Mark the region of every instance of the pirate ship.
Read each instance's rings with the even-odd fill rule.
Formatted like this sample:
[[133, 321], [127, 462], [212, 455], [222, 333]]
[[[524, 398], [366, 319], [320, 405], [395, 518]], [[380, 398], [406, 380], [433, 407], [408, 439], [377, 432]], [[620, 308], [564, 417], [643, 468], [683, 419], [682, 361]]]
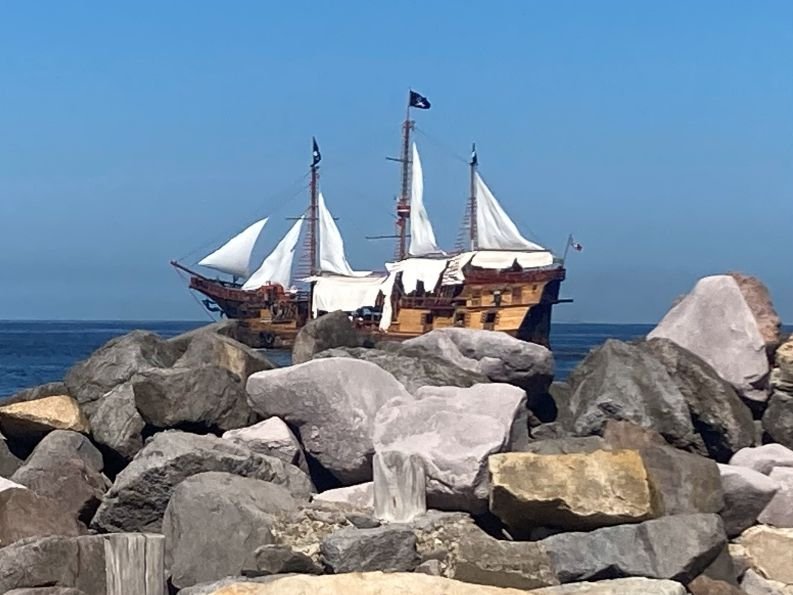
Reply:
[[[565, 301], [559, 298], [560, 286], [565, 277], [564, 258], [555, 257], [551, 251], [524, 237], [481, 176], [475, 146], [469, 164], [469, 196], [466, 207], [464, 245], [447, 254], [438, 245], [424, 201], [423, 172], [418, 148], [411, 138], [415, 126], [410, 109], [430, 109], [429, 100], [411, 90], [402, 131], [401, 157], [393, 159], [401, 163], [401, 191], [396, 203], [396, 233], [391, 237], [396, 239], [396, 257], [383, 274], [353, 271], [346, 259], [342, 237], [318, 189], [319, 150], [314, 140], [307, 210], [256, 271], [247, 277], [247, 268], [253, 246], [268, 220], [259, 220], [198, 263], [231, 275], [232, 280], [211, 279], [173, 261], [175, 267], [190, 274], [190, 287], [206, 296], [206, 307], [219, 310], [229, 318], [241, 319], [256, 343], [266, 346], [289, 344], [305, 321], [336, 309], [350, 313], [360, 329], [386, 339], [399, 340], [417, 336], [438, 328], [459, 327], [502, 331], [527, 341], [548, 345], [552, 306]], [[308, 224], [305, 241], [310, 273], [300, 279], [305, 284], [302, 290], [293, 287], [291, 272], [303, 222]], [[567, 247], [579, 247], [569, 237]]]

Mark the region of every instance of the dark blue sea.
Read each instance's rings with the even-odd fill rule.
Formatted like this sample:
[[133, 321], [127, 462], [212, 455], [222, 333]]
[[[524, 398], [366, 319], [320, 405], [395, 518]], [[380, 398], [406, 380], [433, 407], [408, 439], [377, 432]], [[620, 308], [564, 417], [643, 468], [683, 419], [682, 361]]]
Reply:
[[[136, 329], [152, 330], [164, 337], [171, 337], [205, 324], [201, 322], [164, 322], [130, 321], [96, 322], [0, 321], [0, 398], [10, 395], [22, 389], [44, 383], [61, 380], [72, 365], [88, 356], [100, 346], [112, 338]], [[591, 348], [602, 343], [608, 338], [628, 340], [644, 336], [653, 325], [571, 324], [554, 324], [551, 339], [557, 367], [557, 378], [564, 378], [587, 353]], [[288, 365], [291, 360], [289, 352], [273, 350], [268, 356], [278, 365]]]

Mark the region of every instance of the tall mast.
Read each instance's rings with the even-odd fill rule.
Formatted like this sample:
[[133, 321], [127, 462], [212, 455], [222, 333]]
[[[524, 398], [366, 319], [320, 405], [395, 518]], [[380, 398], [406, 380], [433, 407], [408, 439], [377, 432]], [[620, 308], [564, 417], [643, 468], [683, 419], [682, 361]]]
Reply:
[[470, 164], [470, 187], [469, 210], [469, 228], [470, 250], [477, 250], [478, 246], [478, 239], [476, 215], [477, 209], [476, 188], [475, 181], [478, 164], [478, 160], [475, 143], [473, 143]]
[[319, 265], [317, 224], [318, 220], [318, 192], [319, 164], [321, 156], [317, 142], [315, 138], [312, 138], [312, 162], [310, 170], [310, 194], [309, 217], [308, 239], [309, 249], [310, 273], [311, 277], [320, 273], [320, 269]]
[[410, 156], [410, 134], [414, 124], [410, 118], [410, 94], [406, 110], [406, 117], [402, 127], [402, 151], [400, 160], [402, 165], [402, 176], [401, 193], [397, 205], [397, 211], [398, 259], [404, 259], [407, 255], [407, 244], [408, 222], [410, 215], [411, 168], [412, 162]]

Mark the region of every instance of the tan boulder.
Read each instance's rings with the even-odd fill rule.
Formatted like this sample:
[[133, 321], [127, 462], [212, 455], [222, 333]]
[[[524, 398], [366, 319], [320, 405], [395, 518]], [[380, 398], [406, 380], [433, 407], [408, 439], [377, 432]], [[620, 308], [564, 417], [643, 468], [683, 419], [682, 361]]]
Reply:
[[778, 372], [781, 382], [789, 384], [793, 383], [793, 338], [791, 338], [777, 349], [775, 356], [775, 362], [779, 372]]
[[753, 314], [760, 332], [770, 353], [779, 345], [781, 338], [781, 320], [775, 309], [767, 287], [760, 280], [755, 277], [736, 272], [728, 273], [735, 279], [746, 302]]
[[659, 517], [663, 513], [661, 501], [648, 473], [640, 453], [634, 450], [598, 451], [588, 453], [542, 455], [527, 453], [505, 453], [492, 455], [489, 459], [490, 481], [490, 510], [516, 534], [522, 534], [539, 525], [584, 530], [613, 525], [638, 522]]
[[774, 528], [769, 526], [759, 525], [749, 529], [742, 534], [739, 540], [749, 558], [753, 568], [766, 578], [793, 586], [793, 529]]
[[55, 395], [31, 401], [14, 403], [0, 408], [0, 428], [4, 434], [10, 437], [25, 439], [37, 439], [53, 430], [70, 430], [83, 433], [89, 433], [89, 424], [82, 412], [76, 400], [67, 395]]
[[392, 595], [404, 595], [411, 593], [433, 595], [524, 595], [529, 592], [517, 589], [494, 587], [467, 583], [446, 578], [417, 573], [394, 573], [368, 572], [315, 576], [290, 576], [266, 583], [237, 583], [226, 586], [210, 593], [210, 595]]

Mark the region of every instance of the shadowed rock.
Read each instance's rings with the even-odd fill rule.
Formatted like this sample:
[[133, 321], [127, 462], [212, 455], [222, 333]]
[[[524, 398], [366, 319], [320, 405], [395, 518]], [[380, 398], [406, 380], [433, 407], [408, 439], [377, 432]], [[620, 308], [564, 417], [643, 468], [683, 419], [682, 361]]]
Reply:
[[341, 311], [334, 311], [326, 314], [316, 319], [310, 321], [300, 329], [295, 339], [292, 352], [292, 363], [297, 364], [304, 363], [312, 359], [314, 355], [325, 350], [340, 347], [358, 347], [360, 343], [360, 338], [347, 314]]

